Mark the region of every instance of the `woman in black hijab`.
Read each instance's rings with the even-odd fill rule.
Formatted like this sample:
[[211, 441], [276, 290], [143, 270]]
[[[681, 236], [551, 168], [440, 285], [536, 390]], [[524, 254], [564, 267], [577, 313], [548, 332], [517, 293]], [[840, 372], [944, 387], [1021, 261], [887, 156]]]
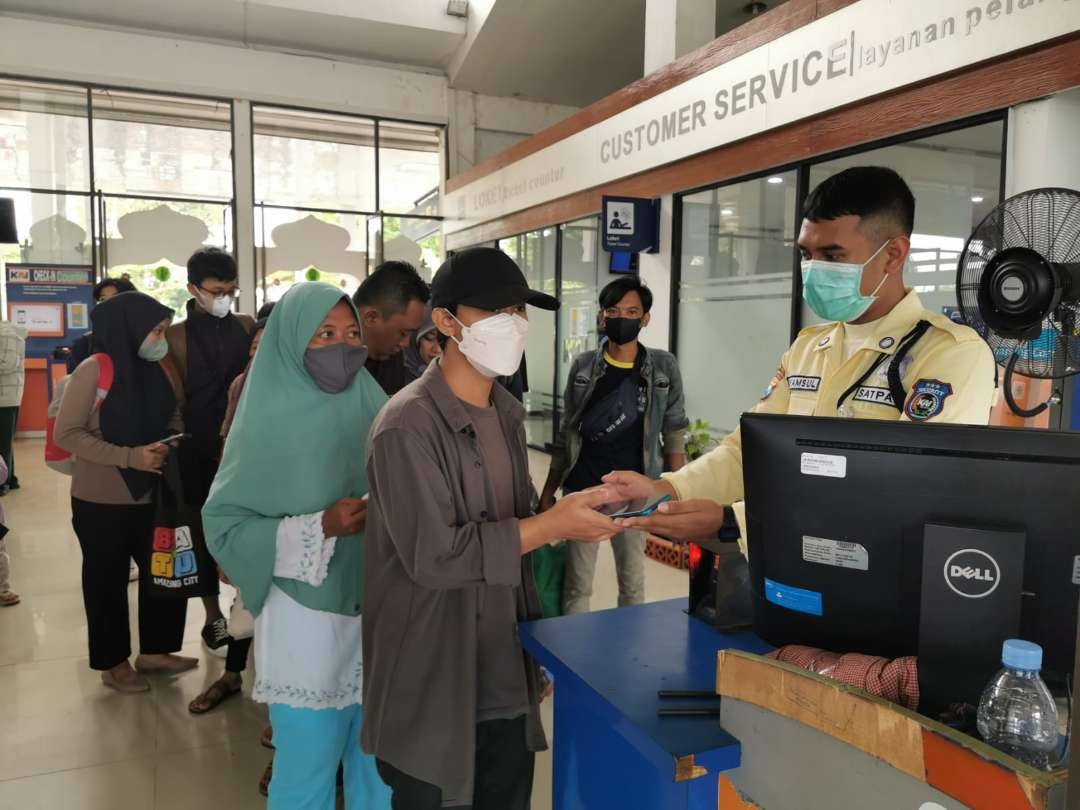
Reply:
[[141, 292], [124, 292], [101, 303], [92, 313], [95, 352], [74, 371], [64, 392], [54, 430], [55, 443], [75, 455], [71, 489], [73, 524], [83, 553], [82, 582], [87, 618], [91, 669], [101, 670], [103, 683], [124, 693], [147, 691], [150, 684], [138, 673], [183, 671], [197, 665], [197, 659], [175, 656], [182, 644], [187, 600], [149, 597], [140, 586], [139, 613], [140, 653], [132, 670], [127, 598], [128, 560], [133, 557], [143, 570], [148, 570], [154, 522], [153, 492], [169, 449], [161, 441], [181, 429], [175, 391], [161, 363], [167, 352], [165, 333], [174, 312]]

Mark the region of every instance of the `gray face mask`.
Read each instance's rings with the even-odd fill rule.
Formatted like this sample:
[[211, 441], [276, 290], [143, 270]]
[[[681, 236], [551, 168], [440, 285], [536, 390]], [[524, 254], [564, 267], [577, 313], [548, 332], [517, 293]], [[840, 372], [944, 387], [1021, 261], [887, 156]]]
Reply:
[[367, 348], [363, 346], [352, 346], [345, 343], [339, 343], [327, 346], [307, 349], [304, 356], [304, 367], [319, 388], [327, 393], [336, 394], [348, 388], [356, 375], [364, 367], [368, 354]]

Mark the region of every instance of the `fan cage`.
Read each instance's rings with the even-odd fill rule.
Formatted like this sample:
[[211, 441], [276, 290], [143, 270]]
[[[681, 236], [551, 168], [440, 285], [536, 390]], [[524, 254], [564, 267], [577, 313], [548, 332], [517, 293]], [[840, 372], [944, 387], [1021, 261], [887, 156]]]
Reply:
[[990, 346], [997, 363], [1004, 365], [1013, 355], [1017, 357], [1015, 372], [1033, 378], [1060, 378], [1080, 371], [1080, 301], [1065, 301], [1043, 319], [1039, 336], [1027, 341], [999, 335], [986, 323], [979, 309], [978, 295], [981, 280], [991, 260], [999, 253], [1010, 248], [1030, 248], [1051, 263], [1080, 263], [1080, 191], [1058, 188], [1049, 188], [1020, 193], [1002, 202], [991, 211], [974, 230], [959, 259], [957, 274], [957, 303], [963, 318]]

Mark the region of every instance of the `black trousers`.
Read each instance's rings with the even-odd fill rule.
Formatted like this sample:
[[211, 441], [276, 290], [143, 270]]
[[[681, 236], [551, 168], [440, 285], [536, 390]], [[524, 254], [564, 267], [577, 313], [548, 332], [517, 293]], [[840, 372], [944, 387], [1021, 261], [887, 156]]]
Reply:
[[253, 640], [251, 637], [245, 639], [233, 640], [227, 647], [227, 651], [225, 667], [225, 672], [236, 674], [242, 673], [246, 668], [246, 664], [248, 656]]
[[8, 467], [9, 473], [7, 485], [13, 487], [19, 484], [15, 469], [15, 461], [13, 453], [13, 444], [15, 436], [19, 409], [18, 407], [1, 407], [0, 412], [0, 453]]
[[[465, 810], [529, 810], [532, 790], [535, 754], [526, 748], [525, 716], [509, 720], [496, 720], [479, 723], [476, 730], [476, 750], [473, 800], [471, 804], [453, 806]], [[441, 788], [405, 774], [382, 760], [376, 760], [379, 775], [392, 791], [392, 810], [441, 810], [443, 798]]]
[[[84, 604], [87, 618], [90, 666], [96, 670], [107, 670], [127, 660], [131, 654], [128, 602], [129, 559], [134, 558], [141, 571], [149, 571], [149, 559], [154, 520], [154, 507], [150, 505], [110, 505], [87, 502], [72, 498], [73, 525], [83, 554], [82, 579]], [[187, 599], [147, 595], [140, 580], [138, 612], [140, 652], [144, 654], [174, 653], [182, 647], [187, 605]]]

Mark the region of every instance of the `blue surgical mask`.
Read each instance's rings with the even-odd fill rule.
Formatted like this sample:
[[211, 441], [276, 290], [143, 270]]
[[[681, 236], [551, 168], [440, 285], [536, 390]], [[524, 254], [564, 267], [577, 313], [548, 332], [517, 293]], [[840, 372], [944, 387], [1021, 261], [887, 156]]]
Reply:
[[149, 335], [143, 342], [138, 351], [139, 357], [149, 362], [159, 362], [165, 358], [168, 352], [168, 343], [164, 338], [156, 339]]
[[826, 321], [852, 322], [862, 316], [876, 302], [878, 293], [888, 277], [884, 276], [873, 292], [868, 297], [861, 294], [862, 275], [866, 266], [876, 258], [891, 240], [887, 240], [865, 263], [843, 263], [818, 260], [804, 260], [801, 265], [803, 297], [813, 312]]

